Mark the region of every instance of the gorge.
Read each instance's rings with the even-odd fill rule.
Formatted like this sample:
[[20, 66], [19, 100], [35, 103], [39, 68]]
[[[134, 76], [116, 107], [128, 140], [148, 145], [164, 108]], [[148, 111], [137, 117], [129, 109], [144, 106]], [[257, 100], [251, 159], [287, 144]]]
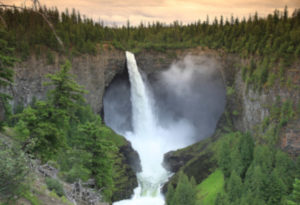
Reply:
[[[159, 121], [166, 127], [170, 119], [183, 117], [197, 123], [197, 133], [206, 133], [197, 137], [185, 145], [201, 140], [213, 134], [216, 123], [223, 110], [222, 105], [210, 113], [218, 113], [214, 115], [207, 115], [200, 110], [207, 108], [215, 103], [225, 103], [225, 89], [232, 88], [236, 91], [233, 95], [227, 95], [227, 105], [226, 110], [231, 116], [235, 129], [243, 131], [250, 130], [262, 122], [269, 112], [269, 108], [262, 105], [267, 104], [271, 105], [278, 94], [282, 99], [290, 98], [297, 102], [300, 98], [293, 91], [286, 89], [279, 89], [275, 87], [267, 91], [260, 93], [252, 89], [246, 90], [246, 86], [242, 79], [240, 70], [235, 64], [240, 61], [237, 57], [202, 48], [193, 48], [184, 50], [168, 51], [164, 53], [158, 52], [143, 52], [136, 55], [137, 62], [144, 73], [144, 78], [148, 78], [147, 86], [151, 89]], [[133, 128], [131, 111], [129, 77], [127, 73], [125, 56], [123, 52], [116, 50], [107, 50], [96, 56], [85, 56], [74, 58], [72, 62], [73, 66], [72, 72], [78, 76], [77, 81], [91, 91], [85, 97], [92, 106], [95, 112], [102, 114], [107, 125], [119, 133], [131, 132]], [[46, 80], [42, 77], [47, 73], [53, 73], [64, 58], [57, 56], [54, 65], [48, 65], [43, 58], [37, 59], [33, 56], [27, 61], [16, 65], [15, 87], [11, 90], [15, 107], [20, 103], [29, 104], [35, 95], [38, 99], [44, 99], [46, 91], [42, 83]], [[294, 155], [298, 153], [295, 135], [296, 129], [292, 128], [286, 129], [282, 136], [287, 137], [288, 143], [281, 148]], [[216, 75], [206, 80], [193, 72], [179, 72], [185, 68], [192, 67], [200, 68], [201, 66], [217, 69]], [[181, 153], [179, 157], [173, 154], [181, 167], [196, 158], [190, 154]], [[106, 102], [110, 105], [117, 104], [116, 110], [120, 110], [119, 114], [109, 116], [107, 113], [111, 113], [109, 106], [105, 106]], [[199, 182], [209, 175], [214, 165], [209, 164], [204, 171], [204, 175], [199, 178]], [[185, 81], [185, 76], [195, 76], [194, 81], [190, 79], [191, 85], [180, 90]], [[117, 200], [131, 197], [132, 191], [127, 188], [127, 193]], [[215, 93], [220, 99], [209, 100], [210, 93]], [[216, 86], [222, 88], [213, 92], [207, 88]], [[193, 110], [197, 109], [199, 112], [189, 112], [189, 107]], [[197, 93], [205, 93], [204, 97], [197, 96]], [[176, 90], [183, 94], [179, 99]], [[168, 79], [168, 75], [174, 77], [174, 81]], [[238, 111], [238, 115], [232, 115], [233, 111]], [[118, 118], [121, 122], [116, 122], [113, 117]], [[291, 70], [286, 75], [293, 75]], [[111, 95], [115, 100], [108, 100]], [[172, 171], [178, 171], [173, 166]], [[188, 92], [192, 88], [192, 95]], [[211, 126], [208, 130], [202, 129]], [[203, 103], [198, 103], [200, 98]], [[209, 120], [210, 116], [216, 116]], [[165, 95], [171, 93], [171, 96]]]
[[[167, 181], [171, 174], [163, 165], [163, 158], [164, 154], [170, 151], [185, 147], [210, 135], [214, 130], [217, 121], [223, 110], [225, 103], [225, 99], [223, 83], [222, 79], [213, 66], [209, 67], [210, 64], [205, 63], [208, 59], [191, 56], [184, 57], [184, 60], [172, 65], [170, 69], [158, 74], [157, 79], [150, 83], [144, 73], [143, 77], [138, 68], [133, 54], [126, 51], [127, 68], [128, 68], [130, 83], [130, 103], [128, 103], [128, 97], [124, 93], [127, 83], [123, 82], [112, 83], [104, 95], [104, 117], [105, 123], [132, 143], [133, 148], [137, 151], [140, 157], [142, 170], [137, 174], [139, 185], [134, 194], [131, 200], [127, 200], [115, 203], [117, 205], [136, 204], [164, 204], [164, 198], [160, 191], [162, 187]], [[157, 89], [153, 89], [153, 85], [159, 87], [160, 94]], [[193, 110], [199, 110], [195, 116]], [[130, 125], [125, 126], [128, 121]], [[132, 127], [132, 130], [125, 129]], [[131, 109], [132, 115], [129, 114]]]

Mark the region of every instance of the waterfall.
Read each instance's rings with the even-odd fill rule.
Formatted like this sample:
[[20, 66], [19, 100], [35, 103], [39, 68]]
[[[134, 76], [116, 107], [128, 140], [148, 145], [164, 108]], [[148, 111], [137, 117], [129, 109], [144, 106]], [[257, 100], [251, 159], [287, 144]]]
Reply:
[[126, 54], [127, 64], [129, 76], [131, 87], [131, 97], [132, 107], [133, 125], [134, 133], [141, 136], [151, 131], [155, 126], [156, 122], [152, 109], [151, 102], [149, 94], [149, 89], [147, 89], [145, 84], [139, 71], [137, 65], [135, 58], [133, 54], [127, 51]]
[[152, 97], [151, 90], [148, 86], [147, 79], [144, 79], [139, 71], [134, 55], [130, 52], [126, 52], [127, 64], [131, 88], [132, 120], [133, 131], [124, 133], [125, 137], [131, 142], [133, 147], [138, 153], [141, 160], [142, 172], [137, 173], [138, 183], [139, 186], [134, 190], [134, 194], [131, 199], [115, 202], [114, 205], [165, 205], [164, 197], [160, 191], [160, 190], [164, 184], [172, 174], [165, 169], [162, 165], [164, 153], [189, 145], [191, 142], [187, 142], [187, 138], [192, 135], [191, 133], [193, 129], [185, 120], [174, 122], [168, 127], [162, 127], [155, 113], [154, 105]]
[[126, 132], [125, 137], [131, 141], [133, 148], [136, 149], [140, 156], [142, 168], [142, 172], [137, 174], [139, 186], [135, 190], [132, 199], [114, 203], [114, 205], [145, 205], [149, 204], [162, 205], [164, 204], [164, 198], [160, 191], [161, 186], [166, 182], [170, 174], [167, 170], [164, 169], [162, 165], [163, 155], [163, 149], [159, 134], [157, 121], [154, 114], [150, 91], [147, 87], [147, 85], [144, 81], [138, 69], [134, 55], [130, 52], [126, 52], [127, 65], [131, 87], [132, 118], [133, 132]]

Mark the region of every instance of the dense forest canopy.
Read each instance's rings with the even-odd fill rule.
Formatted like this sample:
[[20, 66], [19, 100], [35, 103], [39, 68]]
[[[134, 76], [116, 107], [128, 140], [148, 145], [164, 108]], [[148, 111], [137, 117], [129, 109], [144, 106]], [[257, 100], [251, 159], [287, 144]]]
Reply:
[[143, 48], [163, 50], [167, 48], [179, 48], [199, 46], [206, 46], [216, 49], [223, 49], [230, 52], [239, 53], [243, 56], [251, 54], [274, 54], [276, 58], [282, 55], [287, 58], [294, 58], [300, 56], [300, 9], [297, 9], [289, 16], [287, 8], [282, 12], [275, 10], [273, 14], [269, 14], [266, 18], [259, 18], [257, 13], [247, 18], [239, 19], [232, 16], [231, 19], [224, 19], [223, 16], [210, 21], [208, 16], [207, 21], [200, 21], [186, 25], [176, 21], [171, 24], [166, 24], [159, 22], [148, 23], [147, 25], [142, 23], [138, 26], [131, 26], [129, 20], [126, 26], [118, 27], [109, 27], [100, 22], [96, 22], [91, 19], [87, 18], [74, 9], [71, 12], [67, 10], [61, 13], [55, 8], [51, 9], [44, 7], [37, 12], [33, 9], [27, 8], [21, 9], [15, 8], [1, 9], [0, 14], [6, 23], [9, 34], [9, 42], [14, 43], [17, 51], [22, 53], [24, 58], [32, 51], [40, 52], [39, 51], [43, 45], [56, 51], [61, 51], [60, 45], [47, 23], [39, 13], [44, 13], [53, 24], [58, 35], [66, 46], [69, 52], [78, 53], [95, 53], [97, 47], [107, 43], [111, 43], [116, 47], [122, 49], [130, 49], [136, 51]]
[[33, 53], [38, 57], [45, 53], [49, 63], [54, 63], [54, 52], [59, 52], [71, 57], [83, 54], [97, 54], [103, 49], [112, 47], [123, 50], [130, 50], [137, 53], [143, 50], [154, 50], [163, 52], [167, 49], [189, 48], [198, 46], [221, 50], [238, 55], [242, 58], [247, 59], [248, 64], [242, 67], [243, 79], [247, 84], [252, 84], [256, 90], [265, 87], [272, 87], [276, 78], [281, 77], [283, 82], [288, 83], [288, 79], [284, 77], [286, 70], [300, 57], [300, 9], [295, 9], [293, 13], [289, 15], [287, 7], [282, 11], [276, 10], [264, 18], [260, 18], [257, 13], [247, 18], [240, 19], [233, 16], [229, 19], [221, 17], [211, 20], [208, 16], [206, 21], [198, 21], [184, 26], [178, 21], [168, 24], [156, 22], [146, 24], [142, 23], [138, 26], [131, 26], [129, 20], [126, 26], [118, 27], [106, 27], [103, 22], [97, 22], [82, 15], [76, 10], [60, 12], [55, 8], [40, 7], [39, 9], [26, 8], [2, 7], [0, 11], [0, 15], [5, 23], [0, 24], [7, 27], [8, 32], [7, 39], [10, 47], [14, 47], [16, 53], [22, 60], [26, 60]]

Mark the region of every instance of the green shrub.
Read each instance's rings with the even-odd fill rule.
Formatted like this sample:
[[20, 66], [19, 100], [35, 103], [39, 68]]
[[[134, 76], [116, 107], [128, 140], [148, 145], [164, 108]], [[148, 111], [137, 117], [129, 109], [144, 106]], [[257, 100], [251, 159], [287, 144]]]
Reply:
[[276, 79], [276, 74], [274, 73], [270, 73], [272, 74], [268, 75], [267, 83], [265, 84], [269, 87], [272, 87], [273, 86]]
[[31, 201], [29, 202], [33, 205], [38, 205], [42, 204], [40, 200], [39, 202], [39, 200], [34, 194], [29, 191], [27, 191], [23, 193], [22, 196], [29, 201]]
[[228, 86], [226, 90], [226, 95], [229, 96], [233, 95], [235, 92], [234, 88], [230, 86]]
[[64, 172], [64, 177], [67, 182], [72, 183], [80, 179], [84, 181], [87, 181], [89, 178], [91, 173], [89, 169], [86, 168], [81, 165], [75, 164], [77, 165], [73, 166], [71, 170], [65, 173]]
[[47, 64], [51, 65], [54, 64], [55, 60], [55, 58], [52, 52], [50, 51], [48, 51], [47, 54], [46, 58], [47, 56]]
[[215, 204], [216, 199], [218, 194], [225, 192], [224, 191], [224, 176], [221, 170], [216, 170], [211, 174], [204, 180], [200, 183], [202, 184], [197, 185], [197, 199], [198, 204], [208, 205]]
[[47, 177], [45, 180], [46, 183], [49, 190], [54, 191], [57, 195], [61, 197], [62, 196], [64, 196], [64, 192], [62, 184], [57, 180], [52, 178]]
[[22, 185], [25, 180], [28, 173], [28, 161], [24, 154], [18, 146], [12, 145], [8, 145], [6, 141], [0, 140], [0, 198], [4, 199], [12, 197], [12, 196], [20, 194], [21, 189]]

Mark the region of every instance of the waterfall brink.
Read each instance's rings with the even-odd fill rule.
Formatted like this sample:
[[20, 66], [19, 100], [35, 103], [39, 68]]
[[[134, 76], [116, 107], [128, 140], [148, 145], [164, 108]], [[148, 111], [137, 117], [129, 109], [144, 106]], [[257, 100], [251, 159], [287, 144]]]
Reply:
[[132, 144], [133, 148], [138, 152], [141, 160], [142, 172], [137, 173], [139, 187], [134, 190], [134, 194], [131, 199], [115, 202], [114, 205], [165, 205], [164, 197], [160, 191], [161, 187], [166, 183], [168, 179], [172, 174], [165, 169], [162, 165], [163, 157], [166, 152], [186, 146], [190, 144], [187, 139], [192, 135], [193, 128], [191, 126], [186, 120], [176, 121], [172, 121], [168, 127], [162, 127], [155, 113], [151, 90], [148, 86], [147, 79], [143, 79], [136, 62], [134, 55], [130, 52], [126, 52], [126, 55], [131, 91], [132, 121], [133, 131], [124, 133], [123, 134]]

